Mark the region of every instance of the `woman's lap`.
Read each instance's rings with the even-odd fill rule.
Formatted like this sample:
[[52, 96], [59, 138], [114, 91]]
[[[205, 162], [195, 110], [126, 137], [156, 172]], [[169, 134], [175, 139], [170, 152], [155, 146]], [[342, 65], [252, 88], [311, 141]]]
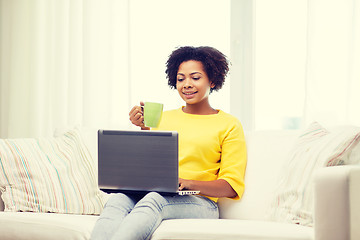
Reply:
[[171, 219], [194, 218], [219, 218], [217, 204], [205, 197], [201, 196], [164, 196], [152, 191], [138, 201], [136, 198], [122, 194], [117, 194], [111, 197], [106, 204], [104, 209], [95, 227], [92, 235], [92, 239], [108, 239], [112, 235], [114, 239], [149, 239], [153, 233], [160, 224], [162, 220]]

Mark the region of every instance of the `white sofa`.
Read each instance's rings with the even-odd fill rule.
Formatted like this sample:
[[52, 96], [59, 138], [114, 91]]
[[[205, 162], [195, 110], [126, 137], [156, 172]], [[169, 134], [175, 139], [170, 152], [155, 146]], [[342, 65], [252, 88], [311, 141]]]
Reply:
[[[220, 219], [212, 220], [201, 219], [169, 220], [164, 221], [152, 236], [152, 240], [169, 239], [226, 239], [249, 240], [259, 239], [264, 240], [360, 240], [360, 231], [358, 227], [360, 220], [360, 166], [341, 166], [324, 168], [316, 172], [315, 183], [315, 208], [314, 212], [315, 226], [311, 227], [288, 223], [272, 221], [268, 221], [268, 213], [273, 197], [278, 176], [282, 170], [282, 166], [286, 160], [289, 152], [300, 131], [288, 131], [259, 131], [246, 133], [248, 156], [248, 162], [245, 181], [246, 189], [242, 199], [238, 201], [223, 199], [219, 200], [220, 214]], [[17, 212], [4, 212], [3, 202], [1, 203], [0, 222], [0, 240], [19, 239], [35, 239], [39, 240], [52, 239], [63, 239], [72, 240], [89, 239], [93, 227], [98, 217], [91, 215], [80, 215], [45, 213]], [[96, 158], [96, 132], [83, 135], [92, 153]]]

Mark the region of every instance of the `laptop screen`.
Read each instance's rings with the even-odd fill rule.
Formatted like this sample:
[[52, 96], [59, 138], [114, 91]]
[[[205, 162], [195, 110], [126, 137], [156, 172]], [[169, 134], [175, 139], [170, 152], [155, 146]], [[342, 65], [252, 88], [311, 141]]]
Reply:
[[151, 191], [175, 193], [178, 189], [178, 136], [177, 132], [161, 131], [136, 131], [114, 130], [98, 130], [98, 166], [99, 188], [105, 191], [124, 191], [147, 192]]

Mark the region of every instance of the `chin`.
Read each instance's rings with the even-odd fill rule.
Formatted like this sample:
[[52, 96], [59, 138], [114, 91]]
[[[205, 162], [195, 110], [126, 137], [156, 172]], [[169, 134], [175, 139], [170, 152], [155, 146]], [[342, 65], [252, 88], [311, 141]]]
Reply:
[[186, 104], [192, 105], [197, 103], [197, 101], [192, 99], [185, 99], [183, 100], [187, 103]]

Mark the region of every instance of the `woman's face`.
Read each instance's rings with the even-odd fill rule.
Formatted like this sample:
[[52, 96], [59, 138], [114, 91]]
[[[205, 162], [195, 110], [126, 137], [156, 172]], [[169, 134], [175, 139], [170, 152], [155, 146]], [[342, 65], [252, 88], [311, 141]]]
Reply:
[[199, 61], [190, 60], [184, 62], [180, 64], [177, 75], [177, 80], [176, 87], [178, 91], [181, 98], [188, 104], [195, 104], [200, 103], [204, 101], [208, 101], [208, 97], [210, 92], [211, 87], [215, 84], [210, 83], [209, 79], [204, 69], [203, 64]]

